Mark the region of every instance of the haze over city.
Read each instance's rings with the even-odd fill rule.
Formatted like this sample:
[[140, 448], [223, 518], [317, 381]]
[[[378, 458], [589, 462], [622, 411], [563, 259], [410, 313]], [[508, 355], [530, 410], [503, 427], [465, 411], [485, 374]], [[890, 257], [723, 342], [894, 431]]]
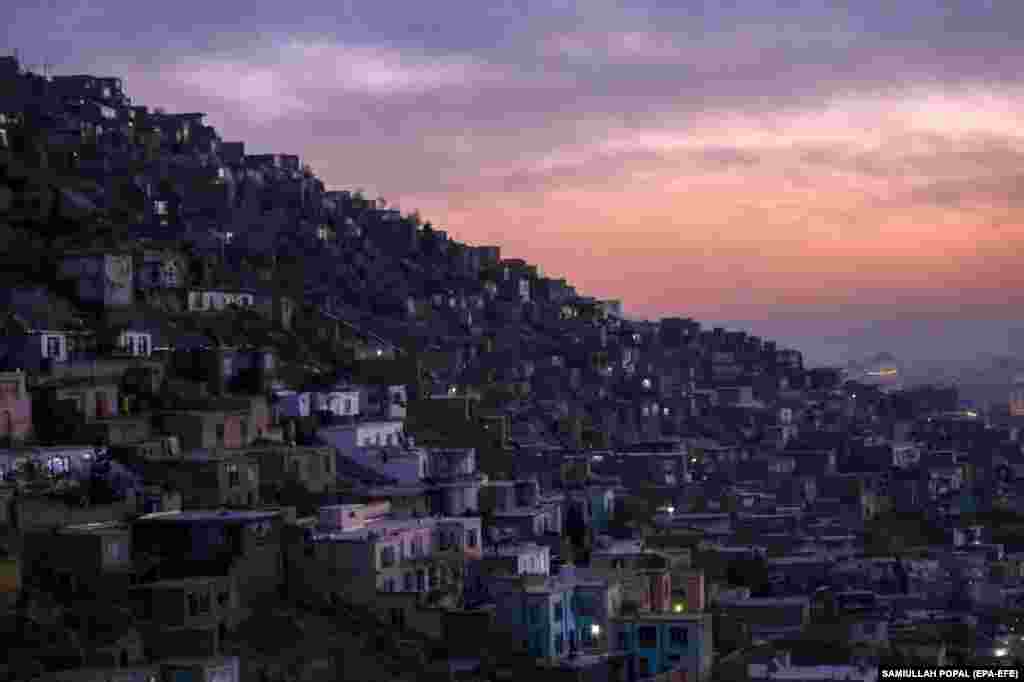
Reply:
[[797, 2], [553, 2], [496, 3], [312, 2], [304, 5], [181, 1], [155, 15], [148, 4], [16, 1], [4, 30], [4, 44], [19, 48], [22, 61], [57, 74], [106, 73], [123, 76], [133, 98], [174, 111], [206, 111], [211, 124], [257, 151], [290, 150], [308, 161], [330, 187], [364, 187], [469, 242], [501, 244], [506, 255], [525, 258], [597, 296], [620, 298], [630, 316], [685, 315], [778, 338], [804, 350], [810, 362], [834, 363], [880, 351], [967, 363], [979, 352], [1010, 353], [1020, 296], [1021, 41], [1024, 6], [1011, 2]]

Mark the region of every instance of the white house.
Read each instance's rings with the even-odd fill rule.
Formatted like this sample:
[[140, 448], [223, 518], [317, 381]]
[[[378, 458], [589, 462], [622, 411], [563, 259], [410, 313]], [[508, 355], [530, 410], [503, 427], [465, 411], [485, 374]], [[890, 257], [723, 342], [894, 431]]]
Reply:
[[318, 390], [311, 393], [311, 409], [317, 412], [326, 411], [336, 416], [343, 417], [353, 417], [360, 414], [360, 393], [358, 389], [345, 386], [337, 386]]
[[318, 430], [318, 435], [337, 450], [339, 454], [348, 458], [383, 475], [396, 480], [401, 484], [417, 484], [426, 476], [428, 456], [422, 449], [407, 447], [403, 421], [377, 421], [325, 427]]
[[230, 306], [236, 306], [246, 308], [254, 306], [255, 302], [255, 296], [253, 292], [237, 290], [202, 289], [193, 289], [188, 291], [188, 311], [193, 312], [220, 311]]
[[484, 556], [488, 558], [511, 558], [516, 562], [516, 575], [550, 575], [550, 546], [529, 542], [516, 542], [497, 546], [485, 552]]
[[148, 332], [132, 330], [125, 330], [119, 335], [118, 342], [118, 346], [125, 351], [134, 356], [141, 357], [149, 357], [152, 351], [153, 346], [152, 341], [152, 334]]
[[342, 454], [350, 457], [359, 447], [396, 447], [404, 444], [406, 440], [403, 421], [368, 421], [359, 423], [325, 427], [319, 430], [318, 434]]
[[312, 394], [303, 392], [289, 391], [278, 391], [274, 393], [275, 402], [272, 409], [272, 415], [275, 422], [283, 418], [297, 418], [310, 416], [311, 410]]

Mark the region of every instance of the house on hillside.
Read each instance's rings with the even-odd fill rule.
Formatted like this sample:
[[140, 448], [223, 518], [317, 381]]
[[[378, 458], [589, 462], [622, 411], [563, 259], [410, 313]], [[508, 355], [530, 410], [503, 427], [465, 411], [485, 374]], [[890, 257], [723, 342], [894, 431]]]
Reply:
[[144, 582], [217, 576], [231, 577], [237, 588], [238, 605], [244, 608], [269, 595], [276, 595], [283, 584], [283, 563], [281, 537], [284, 520], [281, 511], [197, 511], [153, 513], [136, 519], [132, 527], [132, 556]]
[[26, 373], [20, 370], [11, 372], [0, 372], [0, 440], [22, 441], [32, 432], [32, 403], [26, 383]]
[[75, 281], [79, 299], [85, 302], [100, 304], [106, 307], [126, 306], [134, 303], [134, 287], [133, 258], [131, 254], [120, 250], [83, 250], [67, 252], [62, 256], [58, 271], [58, 277]]
[[185, 255], [175, 249], [145, 249], [135, 255], [134, 273], [135, 277], [135, 286], [139, 289], [173, 289], [188, 285], [189, 264]]

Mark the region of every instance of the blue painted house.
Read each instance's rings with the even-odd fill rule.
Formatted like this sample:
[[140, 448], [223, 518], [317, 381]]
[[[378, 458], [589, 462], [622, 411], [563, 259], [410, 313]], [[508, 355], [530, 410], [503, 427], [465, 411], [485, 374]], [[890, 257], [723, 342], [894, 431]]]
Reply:
[[713, 652], [712, 615], [699, 613], [679, 614], [643, 613], [612, 618], [610, 628], [611, 646], [632, 656], [634, 671], [638, 679], [673, 671], [684, 673], [680, 678], [688, 682], [706, 679], [711, 666]]
[[534, 575], [492, 579], [491, 587], [496, 605], [496, 617], [503, 628], [519, 638], [530, 656], [537, 658], [562, 659], [573, 653], [601, 652], [608, 649], [607, 633], [612, 617], [618, 613], [621, 603], [621, 594], [618, 583], [585, 571], [578, 572], [571, 565], [564, 567], [557, 577]]
[[530, 656], [536, 658], [562, 658], [579, 647], [580, 641], [579, 629], [574, 608], [575, 581], [571, 579], [542, 576], [522, 576], [517, 578], [497, 579], [494, 586], [497, 622], [506, 630], [518, 636]]

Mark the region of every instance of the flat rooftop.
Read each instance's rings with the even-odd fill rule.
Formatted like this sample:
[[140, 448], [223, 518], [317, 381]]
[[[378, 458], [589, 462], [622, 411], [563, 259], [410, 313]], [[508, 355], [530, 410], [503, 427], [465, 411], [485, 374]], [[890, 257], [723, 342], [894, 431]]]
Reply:
[[129, 526], [123, 522], [113, 521], [107, 522], [99, 522], [66, 526], [58, 530], [59, 534], [93, 534], [98, 535], [126, 533], [130, 530]]
[[137, 521], [170, 522], [231, 521], [255, 521], [268, 520], [281, 517], [283, 513], [279, 510], [196, 510], [194, 511], [181, 511], [159, 512], [149, 514], [139, 517]]

